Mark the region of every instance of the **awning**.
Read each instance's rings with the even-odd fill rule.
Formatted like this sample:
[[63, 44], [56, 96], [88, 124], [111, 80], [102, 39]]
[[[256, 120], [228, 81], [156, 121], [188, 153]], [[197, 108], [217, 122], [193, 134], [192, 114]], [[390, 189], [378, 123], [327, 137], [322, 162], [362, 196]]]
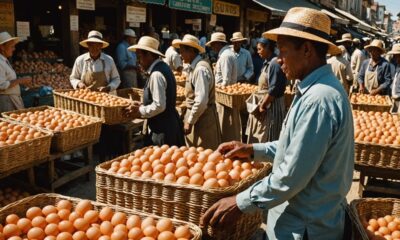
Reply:
[[377, 30], [376, 28], [370, 25], [363, 21], [351, 14], [340, 9], [336, 8], [335, 7], [335, 11], [339, 13], [349, 19], [354, 21], [358, 23], [359, 24], [355, 25], [357, 27], [367, 31], [373, 30]]
[[272, 11], [272, 15], [284, 16], [290, 8], [295, 7], [305, 7], [312, 8], [317, 10], [321, 9], [317, 6], [305, 0], [295, 0], [297, 1], [291, 0], [253, 0], [253, 1], [262, 6]]
[[357, 38], [361, 40], [362, 39], [365, 37], [367, 37], [367, 35], [365, 35], [354, 30], [349, 28], [344, 28], [347, 32], [351, 34], [353, 38]]
[[347, 25], [351, 22], [349, 20], [341, 17], [325, 9], [323, 9], [320, 11], [324, 13], [335, 20], [333, 21], [339, 24], [342, 24]]

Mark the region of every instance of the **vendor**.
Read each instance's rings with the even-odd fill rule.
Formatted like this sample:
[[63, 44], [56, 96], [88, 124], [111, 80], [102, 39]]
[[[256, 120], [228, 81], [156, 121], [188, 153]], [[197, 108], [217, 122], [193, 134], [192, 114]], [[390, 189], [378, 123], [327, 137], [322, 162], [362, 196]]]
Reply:
[[177, 49], [173, 45], [173, 43], [180, 39], [177, 37], [179, 36], [175, 33], [172, 33], [166, 41], [169, 46], [165, 53], [165, 58], [163, 59], [165, 63], [167, 63], [170, 68], [174, 71], [178, 72], [182, 72], [183, 66], [182, 60], [180, 55]]
[[123, 39], [118, 45], [116, 49], [116, 60], [121, 79], [121, 88], [130, 88], [138, 86], [137, 81], [137, 69], [136, 62], [137, 60], [136, 55], [133, 51], [128, 51], [128, 47], [136, 43], [136, 34], [134, 30], [129, 28], [125, 29]]
[[236, 58], [237, 62], [238, 69], [237, 70], [237, 82], [245, 82], [249, 83], [251, 78], [254, 74], [254, 68], [250, 52], [246, 49], [241, 46], [247, 42], [247, 38], [244, 38], [241, 32], [235, 32], [230, 40], [232, 44], [232, 48], [231, 49]]
[[75, 61], [70, 78], [71, 85], [74, 89], [81, 88], [88, 88], [92, 90], [105, 92], [109, 92], [117, 89], [121, 82], [119, 74], [114, 61], [112, 57], [102, 52], [102, 49], [107, 47], [110, 44], [103, 40], [103, 35], [99, 32], [94, 30], [89, 32], [88, 39], [81, 41], [80, 45], [86, 48], [88, 48], [89, 52], [81, 55]]
[[7, 32], [1, 32], [0, 35], [0, 113], [14, 110], [23, 109], [24, 105], [20, 93], [20, 85], [30, 84], [32, 82], [32, 78], [30, 77], [17, 78], [16, 73], [8, 60], [13, 54], [15, 46], [18, 42], [18, 37], [13, 37]]
[[381, 56], [385, 51], [384, 47], [384, 43], [380, 40], [375, 39], [368, 45], [364, 48], [369, 52], [370, 58], [364, 61], [362, 65], [360, 70], [358, 79], [360, 86], [360, 92], [364, 93], [368, 93], [372, 95], [385, 95], [389, 94], [389, 90], [391, 82], [391, 71], [389, 62]]
[[400, 112], [399, 108], [400, 104], [400, 43], [393, 45], [392, 50], [387, 53], [393, 55], [393, 58], [396, 64], [395, 68], [395, 72], [393, 77], [392, 90], [393, 105], [392, 112], [394, 113], [398, 113]]
[[146, 145], [156, 145], [160, 146], [164, 144], [181, 146], [185, 144], [183, 130], [183, 125], [175, 108], [176, 98], [176, 80], [171, 70], [166, 63], [162, 61], [160, 57], [165, 57], [162, 53], [158, 51], [159, 43], [157, 39], [148, 36], [140, 37], [138, 44], [132, 46], [127, 49], [136, 52], [140, 65], [145, 70], [148, 75], [148, 79], [145, 84], [143, 96], [143, 103], [134, 102], [127, 110], [127, 115], [134, 116], [140, 115], [141, 118], [147, 119], [148, 125], [150, 132], [146, 137]]

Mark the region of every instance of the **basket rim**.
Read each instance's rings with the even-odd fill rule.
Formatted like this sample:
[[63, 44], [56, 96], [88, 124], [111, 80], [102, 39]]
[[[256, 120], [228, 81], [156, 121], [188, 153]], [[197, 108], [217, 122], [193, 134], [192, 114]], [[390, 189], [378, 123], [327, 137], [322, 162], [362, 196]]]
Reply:
[[351, 96], [355, 93], [350, 93], [349, 97], [350, 99], [350, 103], [355, 106], [369, 106], [386, 107], [391, 107], [392, 103], [392, 102], [389, 96], [386, 95], [384, 96], [387, 102], [387, 104], [377, 104], [361, 103], [353, 103], [351, 100]]
[[400, 149], [400, 145], [386, 144], [380, 144], [372, 143], [361, 141], [356, 141], [355, 139], [355, 144], [362, 145], [370, 146], [379, 147], [387, 148]]

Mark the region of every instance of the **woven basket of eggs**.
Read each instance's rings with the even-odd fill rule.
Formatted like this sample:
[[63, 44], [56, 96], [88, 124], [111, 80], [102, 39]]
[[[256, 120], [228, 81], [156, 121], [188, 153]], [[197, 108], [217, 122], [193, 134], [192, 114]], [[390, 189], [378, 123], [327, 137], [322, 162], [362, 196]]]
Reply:
[[[164, 145], [144, 148], [101, 164], [96, 167], [96, 187], [97, 201], [104, 203], [111, 204], [149, 213], [190, 222], [198, 226], [201, 217], [213, 204], [222, 198], [234, 195], [244, 190], [252, 184], [268, 175], [271, 170], [271, 165], [266, 163], [254, 163], [237, 160], [225, 159], [221, 154], [210, 149], [181, 147]], [[249, 239], [259, 227], [262, 221], [262, 212], [242, 215], [231, 229], [214, 229], [209, 227], [203, 231], [205, 235], [214, 239]]]
[[51, 131], [53, 134], [51, 145], [51, 150], [55, 152], [64, 152], [89, 143], [97, 142], [100, 137], [101, 127], [102, 122], [101, 119], [76, 113], [71, 111], [61, 109], [48, 106], [43, 106], [39, 107], [31, 108], [3, 113], [2, 112], [3, 117], [27, 124], [30, 126], [35, 126], [45, 130]]
[[358, 231], [354, 231], [354, 239], [370, 240], [393, 239], [400, 239], [400, 199], [390, 198], [364, 198], [353, 200], [350, 204], [350, 216], [354, 225]]
[[355, 163], [357, 164], [383, 168], [388, 168], [397, 170], [400, 169], [400, 123], [398, 115], [393, 115], [387, 112], [378, 112], [368, 111], [370, 112], [354, 110], [353, 111], [355, 142]]
[[178, 86], [185, 87], [186, 79], [187, 78], [185, 74], [183, 74], [180, 72], [174, 71], [174, 76], [176, 80], [176, 85]]
[[389, 112], [392, 105], [392, 104], [391, 100], [389, 96], [375, 95], [356, 93], [352, 93], [350, 96], [350, 101], [354, 110], [370, 111], [374, 111]]
[[131, 100], [123, 98], [106, 93], [93, 91], [86, 89], [81, 89], [77, 90], [53, 90], [54, 100], [54, 105], [59, 108], [69, 110], [90, 116], [99, 118], [106, 124], [112, 125], [126, 122], [134, 120], [124, 115], [124, 109], [130, 105]]
[[195, 225], [182, 221], [163, 218], [153, 215], [149, 215], [128, 209], [115, 206], [110, 206], [92, 201], [69, 197], [56, 194], [39, 194], [34, 196], [28, 197], [10, 204], [0, 210], [1, 233], [4, 239], [33, 239], [56, 240], [88, 239], [105, 240], [117, 240], [138, 239], [149, 240], [153, 239], [166, 240], [180, 239], [185, 240], [200, 240], [202, 234], [200, 229]]
[[253, 85], [245, 83], [237, 83], [227, 86], [225, 86], [217, 85], [215, 94], [216, 102], [231, 108], [242, 110], [246, 108], [246, 102], [247, 98], [249, 98], [251, 94], [257, 91], [258, 87], [255, 85]]
[[46, 159], [50, 153], [50, 149], [52, 133], [44, 130], [21, 123], [7, 119], [0, 119], [0, 173], [10, 174], [18, 170], [22, 167], [33, 164], [34, 162]]

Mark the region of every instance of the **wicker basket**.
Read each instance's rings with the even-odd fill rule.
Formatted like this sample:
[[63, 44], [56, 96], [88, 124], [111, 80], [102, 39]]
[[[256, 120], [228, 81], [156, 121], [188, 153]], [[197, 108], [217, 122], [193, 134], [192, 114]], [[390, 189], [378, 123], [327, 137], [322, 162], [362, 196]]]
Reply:
[[396, 169], [400, 169], [400, 146], [386, 145], [381, 145], [363, 142], [355, 142], [355, 163], [358, 164], [372, 166], [376, 167]]
[[[89, 118], [94, 122], [90, 124], [70, 129], [65, 131], [57, 132], [53, 132], [53, 135], [51, 145], [51, 150], [55, 152], [64, 152], [72, 149], [79, 146], [96, 141], [100, 138], [101, 126], [102, 122], [101, 119], [88, 116], [83, 117]], [[41, 107], [37, 107], [20, 110], [3, 113], [2, 112], [2, 116], [9, 119], [13, 120], [15, 119], [10, 118], [10, 114], [14, 113], [19, 114], [28, 112], [43, 111], [47, 109], [54, 109], [53, 107], [47, 106], [43, 106]], [[82, 115], [75, 112], [70, 111], [61, 109], [57, 109], [66, 112], [73, 115]], [[28, 122], [27, 125], [32, 126]], [[51, 131], [43, 128], [42, 129], [49, 131]]]
[[369, 219], [374, 218], [384, 217], [386, 215], [392, 215], [400, 217], [400, 199], [388, 198], [363, 198], [354, 200], [350, 204], [351, 212], [351, 216], [353, 223], [356, 227], [358, 231], [355, 231], [355, 239], [369, 240], [368, 235], [372, 235], [367, 233], [366, 227], [368, 224]]
[[[86, 115], [96, 117], [102, 119], [104, 123], [110, 125], [122, 123], [130, 121], [132, 119], [124, 115], [124, 109], [128, 106], [120, 106], [114, 107], [104, 106], [90, 102], [84, 100], [71, 97], [64, 94], [65, 93], [72, 90], [53, 90], [54, 98], [54, 103], [55, 107], [73, 111]], [[118, 98], [117, 96], [114, 97]]]
[[[42, 160], [50, 156], [50, 149], [52, 134], [51, 132], [43, 130], [39, 128], [30, 126], [28, 127], [33, 128], [45, 134], [44, 136], [16, 144], [0, 147], [0, 173], [6, 172], [24, 165], [30, 164], [38, 160]], [[12, 123], [18, 125], [24, 126], [28, 126], [24, 124], [9, 120], [10, 119], [1, 119], [0, 117], [0, 121]]]
[[[190, 185], [183, 185], [175, 183], [166, 183], [150, 179], [146, 179], [127, 177], [120, 175], [111, 174], [107, 172], [113, 162], [126, 158], [131, 154], [127, 154], [110, 161], [101, 164], [96, 167], [96, 191], [97, 201], [104, 203], [116, 205], [136, 210], [190, 222], [199, 225], [201, 216], [217, 201], [225, 197], [231, 196], [242, 191], [258, 180], [262, 179], [269, 174], [272, 168], [270, 164], [265, 164], [257, 173], [233, 186], [218, 189], [205, 189]], [[241, 216], [232, 228], [228, 230], [208, 228], [205, 235], [214, 239], [229, 239], [234, 240], [249, 239], [256, 231], [259, 227], [262, 221], [262, 212], [258, 212], [251, 214], [245, 214]]]
[[[16, 214], [21, 217], [21, 216], [25, 216], [26, 211], [31, 207], [36, 206], [42, 208], [48, 205], [55, 205], [61, 200], [69, 200], [75, 208], [76, 204], [82, 199], [69, 197], [57, 194], [49, 193], [51, 194], [40, 194], [22, 199], [22, 200], [12, 203], [6, 206], [0, 210], [0, 222], [4, 224], [6, 217], [10, 214]], [[109, 207], [116, 211], [122, 212], [128, 215], [137, 215], [143, 219], [144, 218], [150, 216], [157, 220], [162, 217], [147, 214], [116, 206], [107, 205], [92, 201], [92, 204], [95, 210], [100, 210], [104, 207], [108, 206]], [[200, 240], [202, 233], [199, 227], [189, 223], [173, 219], [172, 221], [174, 226], [188, 225], [192, 234], [192, 240]]]
[[216, 102], [231, 108], [242, 110], [246, 109], [246, 102], [247, 98], [249, 98], [251, 94], [239, 94], [241, 95], [235, 94], [229, 94], [220, 90], [216, 89], [215, 94]]
[[[389, 96], [385, 96], [387, 102], [388, 103], [384, 105], [368, 104], [351, 103], [353, 110], [358, 110], [367, 111], [382, 112], [389, 112], [392, 106], [392, 104], [391, 100]], [[350, 93], [350, 100], [352, 95]]]

